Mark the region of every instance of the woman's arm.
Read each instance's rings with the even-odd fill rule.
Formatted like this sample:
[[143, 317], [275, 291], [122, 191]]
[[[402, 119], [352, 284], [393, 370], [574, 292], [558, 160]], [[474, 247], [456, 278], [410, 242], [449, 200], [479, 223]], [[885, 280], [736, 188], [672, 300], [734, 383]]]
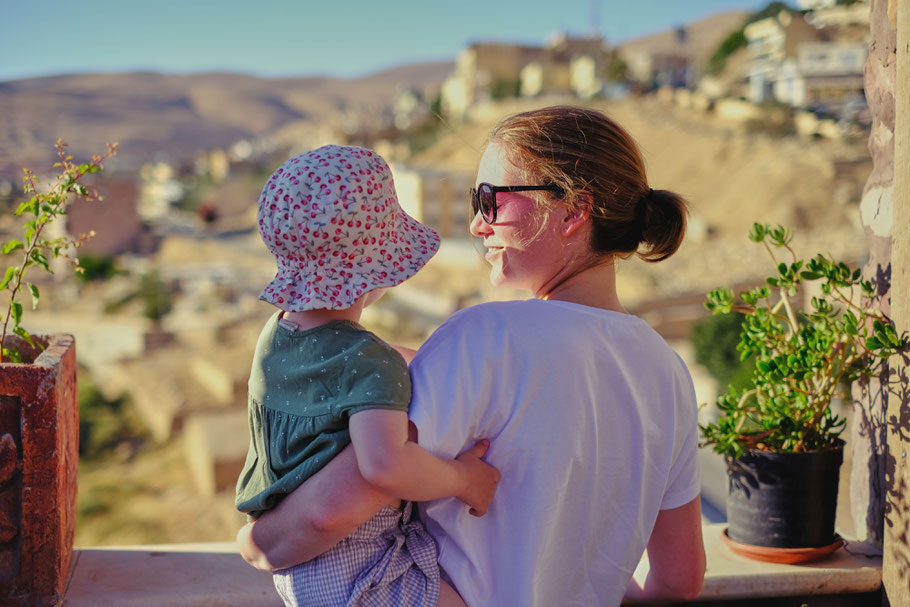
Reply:
[[389, 344], [392, 348], [396, 350], [405, 360], [409, 365], [418, 351], [415, 349], [400, 345], [394, 344]]
[[637, 570], [626, 592], [626, 598], [637, 600], [675, 600], [695, 598], [701, 590], [706, 566], [705, 552], [702, 538], [700, 496], [678, 508], [659, 511], [647, 548], [648, 568]]
[[476, 457], [454, 460], [436, 457], [408, 438], [408, 413], [398, 410], [373, 408], [354, 413], [350, 419], [350, 434], [360, 472], [366, 481], [387, 493], [406, 500], [426, 501], [448, 497], [456, 497], [471, 507], [471, 513], [481, 517], [490, 505], [500, 476], [497, 470], [480, 460], [490, 444], [483, 440], [471, 449]]
[[[274, 509], [265, 513], [254, 522], [246, 525], [239, 531], [237, 539], [242, 557], [258, 570], [273, 571], [311, 560], [331, 548], [374, 515], [394, 498], [366, 482], [360, 473], [353, 447], [349, 445], [323, 468], [290, 494]], [[480, 459], [486, 450], [486, 443], [479, 443], [456, 458], [462, 462], [468, 462], [473, 466], [486, 466]], [[409, 438], [416, 441], [416, 428], [409, 424]]]
[[288, 496], [275, 508], [241, 529], [237, 537], [241, 555], [249, 563], [260, 570], [273, 571], [289, 567], [312, 559], [331, 548], [392, 501], [392, 497], [366, 482], [360, 474], [353, 448], [349, 445], [323, 468]]

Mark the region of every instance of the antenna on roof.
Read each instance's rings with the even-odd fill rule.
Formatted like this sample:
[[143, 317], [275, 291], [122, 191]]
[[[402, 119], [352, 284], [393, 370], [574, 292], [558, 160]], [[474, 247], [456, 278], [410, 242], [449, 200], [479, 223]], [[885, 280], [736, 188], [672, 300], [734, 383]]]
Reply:
[[602, 36], [601, 25], [601, 0], [590, 0], [590, 13], [589, 17], [590, 21], [589, 25], [590, 29], [589, 34], [591, 37]]

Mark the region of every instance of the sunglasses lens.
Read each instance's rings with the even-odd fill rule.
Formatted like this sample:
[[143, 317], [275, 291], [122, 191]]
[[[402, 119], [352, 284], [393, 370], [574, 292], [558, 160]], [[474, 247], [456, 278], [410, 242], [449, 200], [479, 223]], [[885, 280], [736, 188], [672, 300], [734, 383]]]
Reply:
[[479, 205], [479, 209], [484, 220], [488, 223], [492, 223], [495, 219], [495, 194], [491, 187], [482, 184], [478, 191]]

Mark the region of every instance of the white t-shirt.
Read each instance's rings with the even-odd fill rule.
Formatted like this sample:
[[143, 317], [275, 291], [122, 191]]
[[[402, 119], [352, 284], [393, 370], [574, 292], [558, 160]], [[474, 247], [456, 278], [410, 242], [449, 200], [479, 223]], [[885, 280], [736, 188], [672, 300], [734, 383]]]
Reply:
[[645, 322], [634, 316], [565, 302], [532, 300], [483, 304], [460, 311], [441, 326], [419, 350], [410, 368], [414, 390], [409, 415], [419, 429], [419, 444], [437, 455], [452, 458], [484, 437], [493, 443], [485, 459], [500, 470], [503, 476], [489, 512], [482, 518], [472, 517], [463, 503], [454, 498], [425, 503], [420, 512], [440, 546], [439, 564], [468, 605], [506, 607], [602, 606], [619, 605], [631, 576], [645, 548], [659, 510], [683, 506], [698, 495], [696, 402], [691, 378], [683, 362]]

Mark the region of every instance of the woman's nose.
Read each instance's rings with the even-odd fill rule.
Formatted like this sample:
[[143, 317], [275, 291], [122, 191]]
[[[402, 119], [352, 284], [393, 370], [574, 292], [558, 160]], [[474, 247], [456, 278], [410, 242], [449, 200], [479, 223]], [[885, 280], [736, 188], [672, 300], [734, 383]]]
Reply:
[[483, 219], [479, 210], [473, 217], [469, 225], [469, 230], [472, 236], [479, 237], [491, 233], [490, 226]]

